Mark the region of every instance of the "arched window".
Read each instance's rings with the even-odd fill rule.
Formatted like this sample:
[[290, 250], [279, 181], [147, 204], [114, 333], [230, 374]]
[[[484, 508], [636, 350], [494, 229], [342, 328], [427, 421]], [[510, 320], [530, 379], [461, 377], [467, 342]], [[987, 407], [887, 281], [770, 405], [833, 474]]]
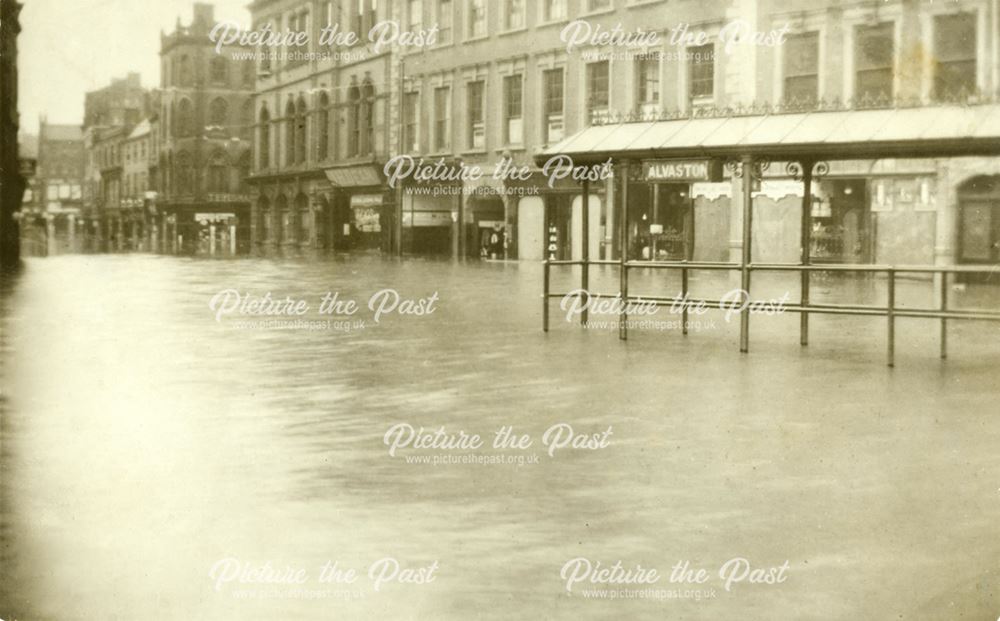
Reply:
[[183, 87], [191, 86], [193, 82], [192, 65], [191, 60], [186, 54], [180, 57], [179, 66], [179, 80], [180, 86], [185, 86]]
[[240, 118], [240, 125], [238, 134], [241, 139], [246, 140], [252, 140], [253, 110], [253, 99], [247, 99], [242, 106]]
[[266, 196], [261, 195], [258, 204], [258, 221], [257, 225], [258, 229], [257, 236], [258, 241], [269, 241], [271, 234], [271, 208], [270, 203]]
[[186, 99], [181, 99], [177, 106], [176, 120], [177, 128], [177, 136], [182, 137], [188, 137], [194, 135], [194, 113], [193, 106], [190, 100]]
[[193, 163], [189, 154], [185, 152], [181, 152], [177, 154], [176, 161], [175, 178], [176, 184], [175, 193], [178, 195], [191, 195], [195, 193], [195, 184]]
[[207, 180], [208, 192], [221, 194], [229, 192], [229, 164], [228, 159], [223, 151], [215, 151], [211, 157], [207, 169]]
[[326, 93], [324, 92], [320, 94], [319, 103], [319, 108], [317, 118], [318, 134], [318, 159], [325, 160], [329, 155], [329, 99]]
[[295, 140], [295, 159], [296, 163], [303, 163], [306, 161], [307, 141], [307, 106], [304, 98], [300, 96], [297, 103], [296, 121], [295, 128], [296, 135]]
[[275, 208], [273, 226], [273, 238], [278, 244], [285, 240], [288, 217], [289, 217], [287, 200], [284, 195], [279, 195], [276, 201]]
[[292, 165], [295, 161], [295, 123], [296, 109], [293, 101], [289, 100], [286, 106], [285, 113], [285, 122], [286, 154], [285, 160], [287, 165]]
[[226, 84], [228, 80], [228, 67], [225, 58], [221, 56], [214, 56], [210, 62], [210, 74], [212, 83], [217, 84]]
[[357, 156], [360, 152], [361, 108], [361, 91], [356, 87], [351, 87], [348, 91], [348, 156]]
[[298, 226], [297, 235], [297, 240], [302, 243], [309, 243], [309, 221], [310, 217], [308, 203], [308, 199], [304, 194], [300, 193], [295, 199], [296, 217], [296, 221]]
[[362, 107], [362, 113], [364, 120], [364, 133], [362, 147], [362, 154], [370, 154], [374, 152], [375, 142], [374, 138], [375, 118], [375, 89], [373, 85], [369, 80], [363, 85], [362, 94], [363, 98]]
[[211, 101], [209, 108], [209, 124], [212, 126], [225, 128], [228, 120], [228, 105], [225, 99], [218, 97]]
[[270, 157], [270, 124], [271, 120], [270, 115], [266, 106], [261, 109], [260, 117], [259, 150], [260, 155], [259, 166], [262, 170], [271, 166]]

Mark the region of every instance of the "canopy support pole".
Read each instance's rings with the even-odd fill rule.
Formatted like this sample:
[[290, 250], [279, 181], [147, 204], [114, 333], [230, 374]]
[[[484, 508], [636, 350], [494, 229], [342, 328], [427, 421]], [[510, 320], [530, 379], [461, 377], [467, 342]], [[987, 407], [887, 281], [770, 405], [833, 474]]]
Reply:
[[581, 325], [586, 326], [588, 322], [588, 309], [590, 296], [589, 291], [589, 265], [590, 261], [589, 250], [589, 237], [590, 229], [589, 214], [590, 184], [589, 179], [585, 178], [582, 182], [582, 233], [581, 237], [582, 247], [581, 260], [582, 258], [581, 271], [581, 295], [583, 299], [584, 306], [581, 314]]
[[751, 276], [750, 265], [751, 261], [752, 225], [754, 170], [754, 160], [752, 155], [746, 155], [741, 158], [740, 171], [742, 175], [743, 213], [743, 223], [741, 273], [741, 285], [743, 300], [743, 309], [740, 315], [740, 353], [747, 353], [749, 349], [749, 320], [750, 282]]
[[[801, 223], [801, 266], [809, 266], [811, 262], [812, 198], [811, 188], [814, 165], [812, 161], [801, 161], [803, 180], [803, 193]], [[801, 270], [801, 305], [803, 309], [800, 315], [800, 346], [807, 346], [809, 339], [809, 313], [804, 309], [810, 304], [810, 270]]]
[[627, 322], [628, 318], [626, 310], [628, 295], [628, 270], [627, 266], [628, 254], [628, 190], [630, 173], [628, 160], [623, 160], [620, 164], [619, 173], [621, 180], [621, 188], [619, 208], [620, 270], [620, 294], [619, 333], [620, 340], [627, 340]]

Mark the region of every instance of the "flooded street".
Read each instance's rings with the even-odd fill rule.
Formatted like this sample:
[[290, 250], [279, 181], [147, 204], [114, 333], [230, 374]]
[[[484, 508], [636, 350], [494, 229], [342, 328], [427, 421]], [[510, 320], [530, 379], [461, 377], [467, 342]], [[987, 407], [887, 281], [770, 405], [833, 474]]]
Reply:
[[[884, 318], [814, 317], [811, 347], [798, 346], [798, 314], [753, 318], [750, 355], [738, 354], [738, 321], [712, 310], [686, 338], [677, 329], [636, 331], [622, 344], [614, 330], [568, 324], [554, 300], [552, 332], [541, 332], [541, 264], [396, 262], [373, 257], [319, 261], [204, 261], [139, 255], [62, 257], [28, 261], [24, 274], [4, 287], [0, 317], [3, 405], [0, 434], [3, 611], [21, 621], [180, 619], [863, 619], [994, 619], [1000, 608], [1000, 451], [1000, 325], [951, 322], [948, 361], [938, 360], [937, 321], [899, 320], [896, 369], [885, 367]], [[678, 595], [601, 601], [583, 592], [596, 585], [582, 580], [568, 589], [565, 566], [579, 557], [608, 566], [656, 568], [662, 577], [655, 586]], [[226, 289], [309, 301], [308, 321], [331, 321], [322, 329], [284, 329], [234, 314], [217, 317], [209, 301]], [[526, 449], [399, 448], [391, 456], [385, 434], [398, 424], [492, 437], [502, 426], [534, 439]], [[438, 297], [432, 314], [385, 313], [376, 324], [368, 300], [387, 287], [412, 300]], [[605, 447], [554, 449], [542, 443], [546, 432], [560, 423], [591, 437], [613, 429]], [[731, 559], [744, 559], [756, 570], [787, 566], [780, 583], [725, 582], [718, 572]], [[361, 306], [351, 319], [320, 317], [317, 303], [327, 291]], [[513, 463], [421, 463], [416, 456], [522, 456]], [[704, 584], [670, 583], [671, 568], [681, 561], [710, 575]], [[320, 567], [357, 570], [356, 581], [320, 583]], [[612, 270], [594, 275], [598, 290], [614, 291], [618, 282]], [[634, 293], [666, 284], [638, 274]], [[305, 578], [294, 585], [276, 583], [285, 568]], [[918, 283], [899, 295], [904, 303], [930, 289]], [[784, 282], [761, 280], [761, 289], [780, 296]], [[556, 278], [555, 291], [574, 287], [568, 278]]]

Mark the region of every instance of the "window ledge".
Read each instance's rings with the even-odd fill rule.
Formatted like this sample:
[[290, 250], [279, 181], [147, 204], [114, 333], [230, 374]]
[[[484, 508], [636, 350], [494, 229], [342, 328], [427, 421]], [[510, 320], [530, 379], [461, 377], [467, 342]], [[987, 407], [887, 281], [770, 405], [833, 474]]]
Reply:
[[489, 39], [489, 33], [478, 35], [474, 36], [470, 35], [465, 38], [465, 42], [474, 42], [483, 41]]
[[460, 153], [463, 155], [485, 155], [489, 153], [489, 150], [485, 148], [479, 148], [477, 149], [471, 149], [465, 150]]
[[526, 26], [520, 26], [520, 27], [504, 30], [498, 33], [498, 36], [502, 37], [516, 34], [525, 32], [528, 30]]
[[539, 21], [536, 25], [537, 28], [542, 28], [559, 25], [564, 25], [569, 23], [569, 18], [559, 18], [546, 21]]
[[580, 13], [579, 18], [591, 17], [613, 13], [615, 9], [611, 6], [606, 8], [589, 11], [585, 11]]

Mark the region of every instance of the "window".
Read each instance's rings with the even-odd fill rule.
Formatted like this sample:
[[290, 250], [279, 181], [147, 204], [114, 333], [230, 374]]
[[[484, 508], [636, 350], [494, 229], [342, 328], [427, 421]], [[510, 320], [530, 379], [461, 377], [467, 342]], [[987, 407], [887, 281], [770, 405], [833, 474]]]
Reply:
[[974, 13], [960, 13], [952, 15], [943, 15], [935, 17], [934, 48], [934, 97], [938, 100], [952, 100], [963, 99], [976, 91], [976, 81], [977, 59], [976, 18]]
[[434, 148], [438, 151], [444, 151], [450, 149], [450, 86], [436, 88], [434, 94], [434, 114], [435, 121]]
[[567, 15], [566, 6], [566, 0], [543, 0], [543, 21], [548, 22], [566, 19]]
[[300, 96], [297, 102], [295, 121], [295, 163], [304, 163], [307, 158], [307, 106], [304, 98]]
[[375, 24], [375, 4], [378, 0], [353, 0], [356, 3], [352, 20], [354, 23], [354, 31], [362, 41], [368, 37], [368, 32]]
[[189, 195], [195, 193], [194, 180], [194, 170], [190, 156], [185, 151], [178, 154], [176, 162], [177, 170], [176, 178], [177, 184], [176, 193], [182, 195]]
[[[265, 75], [270, 73], [272, 69], [272, 62], [269, 51], [265, 49], [262, 53], [262, 56], [260, 64], [260, 73]], [[273, 31], [274, 28], [274, 24], [268, 24]]]
[[637, 102], [642, 113], [655, 112], [659, 105], [660, 99], [660, 64], [659, 57], [655, 55], [650, 55], [638, 58], [636, 67], [637, 79]]
[[261, 110], [260, 117], [259, 150], [260, 156], [259, 165], [261, 169], [267, 169], [270, 165], [270, 116], [266, 106]]
[[361, 92], [358, 87], [354, 86], [349, 89], [348, 94], [348, 156], [356, 156], [360, 153], [361, 131]]
[[485, 91], [485, 82], [480, 80], [467, 83], [467, 87], [468, 135], [467, 139], [469, 148], [478, 150], [485, 149], [484, 95]]
[[544, 102], [544, 123], [545, 139], [546, 143], [553, 143], [563, 139], [564, 131], [564, 84], [563, 69], [559, 68], [544, 71], [543, 76]]
[[318, 158], [321, 160], [327, 159], [329, 155], [329, 98], [325, 92], [320, 94], [319, 103], [319, 107], [317, 119], [318, 129], [317, 135], [318, 145]]
[[[310, 29], [309, 11], [306, 9], [289, 15], [287, 19], [289, 31], [296, 33], [303, 32], [308, 33], [310, 41], [312, 37]], [[287, 64], [292, 65], [301, 64], [305, 62], [304, 58], [296, 56], [290, 55], [288, 56]]]
[[193, 106], [190, 100], [186, 99], [182, 99], [178, 104], [176, 117], [177, 121], [177, 137], [188, 137], [194, 135], [194, 115]]
[[213, 193], [227, 193], [229, 189], [228, 178], [228, 164], [225, 153], [217, 152], [211, 156], [207, 172], [208, 192]]
[[611, 8], [611, 0], [586, 0], [587, 11], [591, 12], [603, 10]]
[[856, 31], [855, 52], [856, 76], [854, 97], [858, 106], [869, 107], [876, 104], [888, 104], [893, 94], [894, 27], [892, 21], [880, 24], [858, 27]]
[[512, 145], [519, 145], [523, 143], [522, 87], [522, 74], [504, 77], [504, 120], [505, 144]]
[[589, 116], [588, 122], [592, 122], [606, 118], [609, 110], [609, 61], [599, 61], [587, 65], [587, 84], [588, 102], [587, 109]]
[[818, 33], [811, 32], [789, 36], [783, 49], [784, 57], [784, 90], [783, 95], [785, 103], [793, 106], [814, 104], [818, 98], [818, 69], [819, 63], [818, 40]]
[[375, 145], [375, 124], [376, 120], [375, 105], [376, 101], [374, 85], [370, 82], [366, 82], [362, 88], [362, 94], [363, 98], [362, 111], [365, 129], [364, 142], [362, 146], [362, 153], [367, 154], [374, 153]]
[[422, 29], [422, 0], [408, 0], [408, 9], [409, 27], [410, 31], [417, 31]]
[[210, 105], [209, 110], [209, 124], [215, 127], [225, 127], [227, 123], [228, 109], [228, 105], [224, 99], [220, 97], [213, 100]]
[[297, 240], [304, 243], [309, 241], [310, 236], [308, 199], [305, 195], [300, 193], [295, 200], [295, 205], [297, 213], [296, 221], [298, 226], [297, 235]]
[[228, 78], [227, 65], [225, 58], [216, 55], [210, 62], [210, 71], [211, 81], [215, 84], [225, 84]]
[[180, 58], [179, 65], [179, 81], [181, 86], [186, 87], [191, 86], [193, 81], [191, 62], [190, 58], [185, 55]]
[[419, 151], [418, 134], [419, 93], [415, 92], [407, 92], [404, 96], [404, 151], [410, 153]]
[[486, 36], [486, 0], [469, 0], [469, 38], [473, 39]]
[[688, 54], [690, 83], [689, 92], [692, 100], [707, 98], [712, 98], [714, 94], [714, 74], [715, 52], [713, 43], [687, 48]]
[[240, 138], [248, 141], [253, 139], [252, 127], [254, 122], [253, 115], [253, 100], [248, 98], [244, 102], [241, 112], [239, 132], [238, 133]]
[[437, 24], [438, 28], [438, 44], [444, 44], [452, 43], [453, 10], [452, 0], [438, 0]]
[[293, 101], [289, 100], [286, 106], [284, 123], [285, 127], [285, 137], [286, 141], [285, 148], [285, 161], [286, 165], [292, 165], [295, 161], [295, 155], [296, 151], [295, 146], [296, 131], [295, 125], [296, 109]]
[[505, 0], [504, 23], [504, 30], [510, 30], [519, 29], [525, 27], [525, 9], [524, 0]]

